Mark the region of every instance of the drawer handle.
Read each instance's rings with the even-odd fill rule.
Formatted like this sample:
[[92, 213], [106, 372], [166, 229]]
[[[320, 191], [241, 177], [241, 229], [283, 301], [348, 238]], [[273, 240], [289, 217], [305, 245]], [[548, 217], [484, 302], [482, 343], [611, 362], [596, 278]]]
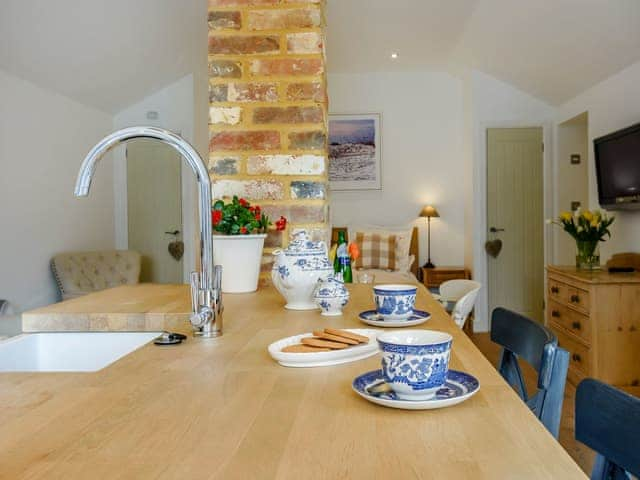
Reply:
[[556, 310], [554, 310], [551, 312], [551, 316], [555, 318], [559, 318], [560, 316], [560, 312]]
[[552, 288], [551, 286], [551, 292], [555, 294], [558, 294], [559, 292], [559, 288], [557, 286], [553, 286]]
[[579, 303], [580, 301], [580, 299], [579, 295], [575, 295], [575, 294], [571, 296], [570, 301], [573, 303]]
[[575, 330], [579, 330], [581, 329], [581, 325], [580, 322], [576, 321], [572, 323], [572, 328], [577, 329]]
[[575, 353], [572, 356], [572, 360], [576, 362], [581, 362], [581, 356], [579, 354]]

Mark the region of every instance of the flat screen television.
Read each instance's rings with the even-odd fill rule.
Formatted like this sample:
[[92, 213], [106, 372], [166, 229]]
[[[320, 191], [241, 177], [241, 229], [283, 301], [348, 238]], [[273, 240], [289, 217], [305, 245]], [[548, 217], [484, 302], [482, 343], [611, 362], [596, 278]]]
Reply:
[[610, 210], [631, 209], [640, 209], [640, 123], [612, 133], [594, 140], [594, 149], [599, 202], [602, 207]]

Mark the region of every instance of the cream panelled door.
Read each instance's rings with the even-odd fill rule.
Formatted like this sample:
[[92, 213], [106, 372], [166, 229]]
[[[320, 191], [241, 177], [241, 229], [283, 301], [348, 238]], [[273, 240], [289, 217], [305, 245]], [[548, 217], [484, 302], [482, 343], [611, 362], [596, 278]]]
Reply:
[[[127, 145], [127, 180], [128, 244], [130, 249], [136, 250], [142, 254], [141, 281], [159, 283], [183, 283], [183, 270], [182, 259], [176, 260], [169, 252], [169, 244], [175, 240], [182, 241], [181, 194], [181, 157], [172, 148], [157, 142], [152, 142], [140, 139]], [[178, 231], [177, 236], [165, 233]]]
[[[543, 323], [544, 267], [544, 251], [543, 170], [543, 143], [542, 128], [500, 128], [487, 130], [487, 203], [488, 249], [493, 255], [487, 254], [488, 268], [488, 291], [490, 312], [500, 305]], [[500, 250], [499, 240], [503, 244]]]

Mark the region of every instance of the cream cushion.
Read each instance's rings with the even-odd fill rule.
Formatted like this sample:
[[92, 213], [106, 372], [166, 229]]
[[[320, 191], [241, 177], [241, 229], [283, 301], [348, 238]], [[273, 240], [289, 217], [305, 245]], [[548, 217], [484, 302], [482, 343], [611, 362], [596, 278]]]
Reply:
[[355, 241], [357, 232], [373, 233], [381, 235], [395, 235], [396, 239], [396, 260], [395, 271], [406, 273], [410, 272], [412, 262], [409, 254], [413, 228], [413, 226], [387, 227], [371, 225], [357, 225], [348, 227], [348, 237], [350, 242]]
[[56, 255], [51, 261], [51, 267], [63, 300], [74, 298], [97, 291], [125, 284], [135, 284], [139, 282], [141, 262], [141, 257], [138, 252], [130, 250], [110, 250], [106, 251], [86, 252], [69, 252]]
[[355, 267], [359, 269], [366, 268], [392, 270], [396, 270], [397, 242], [395, 235], [382, 235], [375, 233], [357, 231], [354, 240], [350, 236], [350, 241], [355, 243], [359, 246], [360, 255], [355, 262]]

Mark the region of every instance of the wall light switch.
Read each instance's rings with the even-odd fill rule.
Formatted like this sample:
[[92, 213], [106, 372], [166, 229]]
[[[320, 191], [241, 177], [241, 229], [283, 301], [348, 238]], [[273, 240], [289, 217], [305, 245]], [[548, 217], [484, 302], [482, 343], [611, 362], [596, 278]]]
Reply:
[[570, 163], [573, 164], [580, 164], [581, 162], [581, 155], [579, 154], [571, 154], [570, 159]]

